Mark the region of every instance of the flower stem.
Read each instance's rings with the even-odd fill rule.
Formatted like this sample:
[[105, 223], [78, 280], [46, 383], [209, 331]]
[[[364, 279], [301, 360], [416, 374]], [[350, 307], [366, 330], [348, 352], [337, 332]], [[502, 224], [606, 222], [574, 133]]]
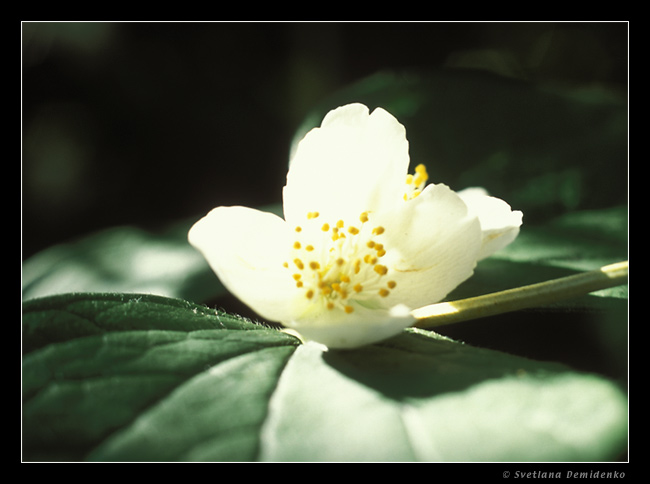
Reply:
[[414, 326], [425, 328], [430, 328], [543, 305], [566, 299], [582, 296], [594, 291], [613, 287], [627, 283], [628, 275], [628, 261], [625, 261], [601, 267], [600, 269], [548, 281], [484, 295], [455, 301], [434, 304], [417, 309], [412, 312], [413, 316], [418, 320]]

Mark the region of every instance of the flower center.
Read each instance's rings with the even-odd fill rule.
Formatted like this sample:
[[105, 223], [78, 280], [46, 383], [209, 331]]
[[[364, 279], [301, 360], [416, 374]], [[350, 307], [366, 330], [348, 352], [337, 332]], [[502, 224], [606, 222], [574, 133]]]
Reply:
[[289, 270], [297, 288], [304, 292], [304, 297], [328, 310], [338, 308], [349, 314], [354, 311], [353, 303], [371, 304], [378, 296], [384, 298], [390, 294], [390, 290], [396, 287], [396, 282], [388, 278], [389, 268], [381, 263], [381, 259], [386, 255], [386, 249], [381, 242], [385, 231], [384, 227], [370, 224], [368, 212], [360, 213], [358, 224], [346, 224], [342, 219], [335, 222], [321, 220], [318, 212], [308, 212], [304, 225], [296, 226], [291, 260], [284, 263], [284, 267]]

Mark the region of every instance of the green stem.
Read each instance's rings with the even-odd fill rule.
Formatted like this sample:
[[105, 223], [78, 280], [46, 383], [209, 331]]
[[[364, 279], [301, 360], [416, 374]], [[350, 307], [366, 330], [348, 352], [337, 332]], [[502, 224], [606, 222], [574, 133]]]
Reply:
[[439, 303], [423, 307], [411, 312], [419, 321], [414, 325], [423, 328], [430, 328], [454, 323], [543, 305], [566, 299], [582, 296], [594, 291], [613, 287], [627, 283], [628, 275], [628, 262], [624, 261], [602, 267], [596, 270], [544, 282], [470, 298], [455, 301]]

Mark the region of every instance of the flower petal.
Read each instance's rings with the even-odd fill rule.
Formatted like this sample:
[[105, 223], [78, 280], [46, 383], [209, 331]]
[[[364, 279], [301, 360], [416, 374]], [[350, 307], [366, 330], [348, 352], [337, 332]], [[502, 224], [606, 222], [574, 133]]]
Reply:
[[387, 311], [377, 311], [360, 308], [352, 315], [341, 315], [337, 321], [329, 318], [325, 318], [309, 321], [302, 320], [297, 323], [287, 325], [294, 329], [303, 337], [308, 340], [313, 340], [330, 348], [345, 349], [355, 348], [380, 341], [396, 335], [414, 323], [415, 319], [410, 313], [410, 309], [402, 305], [398, 305]]
[[409, 165], [408, 145], [404, 127], [391, 115], [380, 107], [370, 114], [368, 108], [361, 104], [352, 104], [335, 109], [327, 114], [320, 127], [310, 131], [299, 144], [291, 163], [283, 194], [285, 219], [290, 223], [300, 219], [308, 212], [317, 211], [328, 220], [357, 218], [361, 212], [381, 210], [397, 202], [404, 193], [404, 182]]
[[478, 257], [479, 260], [486, 258], [511, 243], [518, 235], [522, 221], [523, 215], [521, 211], [512, 211], [511, 207], [504, 200], [489, 196], [486, 190], [482, 188], [474, 187], [457, 192], [459, 196], [466, 204], [470, 212], [475, 214], [480, 220], [482, 232], [482, 247]]
[[282, 263], [286, 258], [290, 244], [288, 225], [276, 215], [244, 207], [218, 207], [196, 223], [191, 229], [188, 236], [190, 243], [201, 252], [226, 288], [265, 319], [279, 322], [293, 319], [295, 307], [290, 302], [291, 296], [297, 296], [293, 281], [283, 269]]
[[382, 222], [387, 227], [385, 233], [386, 247], [395, 247], [399, 250], [389, 251], [387, 264], [390, 271], [388, 277], [396, 281], [396, 286], [391, 292], [389, 301], [394, 301], [415, 308], [442, 300], [449, 292], [472, 275], [481, 245], [481, 234], [480, 225], [476, 217], [468, 211], [462, 200], [448, 187], [442, 184], [428, 185], [418, 197], [402, 203], [399, 209], [390, 214], [390, 218]]

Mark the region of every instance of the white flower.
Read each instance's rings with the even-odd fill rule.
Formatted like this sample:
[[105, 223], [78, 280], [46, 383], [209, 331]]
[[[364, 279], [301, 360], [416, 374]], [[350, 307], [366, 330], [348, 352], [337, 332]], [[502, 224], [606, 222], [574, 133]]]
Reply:
[[391, 115], [380, 107], [371, 113], [365, 105], [350, 104], [328, 112], [319, 128], [312, 129], [300, 143], [292, 160], [283, 193], [284, 219], [272, 214], [242, 207], [219, 207], [195, 224], [189, 232], [189, 242], [203, 253], [210, 265], [227, 288], [262, 317], [294, 329], [304, 337], [334, 348], [351, 348], [375, 342], [397, 334], [414, 322], [411, 310], [440, 300], [471, 275], [478, 260], [505, 246], [517, 236], [522, 217], [521, 212], [513, 212], [505, 202], [488, 196], [482, 189], [471, 189], [458, 194], [443, 184], [426, 184], [428, 176], [423, 165], [418, 166], [413, 175], [407, 175], [409, 163], [408, 145], [404, 127]]

